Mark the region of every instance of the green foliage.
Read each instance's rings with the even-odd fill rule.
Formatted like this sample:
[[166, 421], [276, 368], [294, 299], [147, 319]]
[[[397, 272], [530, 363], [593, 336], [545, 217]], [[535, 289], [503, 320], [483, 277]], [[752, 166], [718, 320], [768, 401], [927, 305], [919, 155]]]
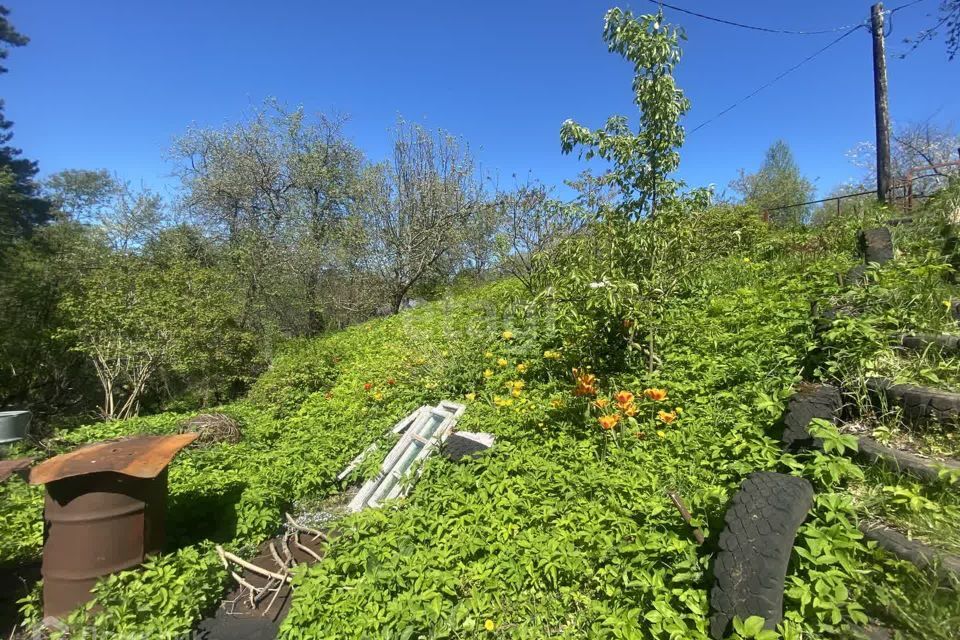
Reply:
[[[567, 347], [540, 342], [550, 356], [518, 376], [512, 363], [534, 349], [525, 343], [544, 334], [536, 317], [518, 318], [498, 328], [510, 334], [474, 344], [475, 353], [458, 359], [459, 366], [475, 377], [474, 398], [461, 422], [463, 429], [494, 430], [499, 439], [495, 450], [473, 462], [457, 464], [437, 460], [430, 462], [413, 495], [400, 507], [365, 512], [339, 522], [343, 535], [330, 547], [325, 561], [299, 575], [294, 607], [283, 628], [283, 637], [362, 637], [376, 633], [384, 637], [472, 637], [489, 618], [500, 635], [522, 638], [552, 634], [564, 637], [705, 637], [708, 556], [700, 555], [664, 492], [679, 487], [700, 524], [715, 536], [730, 493], [747, 472], [776, 465], [779, 454], [764, 428], [780, 410], [798, 369], [806, 337], [804, 291], [812, 292], [830, 280], [830, 269], [821, 267], [813, 280], [793, 277], [789, 265], [764, 264], [756, 270], [735, 259], [719, 263], [702, 285], [713, 306], [675, 300], [666, 313], [663, 368], [652, 378], [640, 366], [600, 378], [600, 395], [657, 384], [669, 388], [670, 409], [682, 405], [682, 417], [669, 427], [648, 415], [638, 416], [634, 430], [604, 434], [591, 413], [585, 422], [583, 405], [570, 399], [571, 381], [561, 370]], [[517, 397], [509, 397], [502, 387], [515, 377], [526, 381]], [[733, 272], [745, 280], [737, 291], [724, 290]]]
[[64, 324], [64, 318], [59, 308], [59, 301], [67, 292], [76, 290], [78, 275], [86, 265], [87, 256], [95, 255], [99, 248], [96, 238], [78, 225], [60, 224], [38, 229], [30, 239], [16, 242], [4, 252], [5, 275], [0, 282], [0, 358], [5, 364], [0, 370], [0, 406], [18, 405], [33, 410], [37, 419], [36, 427], [41, 427], [50, 413], [59, 414], [89, 406], [82, 401], [96, 391], [97, 382], [82, 355], [72, 352], [69, 345], [55, 339], [55, 331]]
[[273, 407], [284, 413], [293, 413], [312, 393], [328, 390], [335, 381], [338, 374], [337, 364], [343, 358], [330, 352], [327, 344], [312, 340], [299, 340], [287, 344], [274, 358], [269, 369], [258, 379], [251, 389], [249, 397], [253, 402], [262, 406]]
[[778, 633], [772, 630], [764, 629], [764, 618], [757, 616], [751, 616], [744, 620], [738, 616], [733, 619], [733, 626], [735, 634], [733, 637], [737, 639], [778, 640], [780, 637]]
[[[814, 190], [813, 184], [801, 175], [800, 170], [787, 143], [779, 139], [767, 150], [762, 165], [756, 174], [747, 174], [741, 169], [739, 178], [731, 183], [732, 187], [742, 195], [744, 204], [762, 210], [808, 202], [813, 198]], [[792, 207], [773, 212], [771, 217], [774, 221], [784, 224], [799, 224], [806, 221], [808, 212], [805, 207]]]
[[634, 66], [633, 101], [640, 111], [638, 133], [632, 133], [625, 116], [610, 116], [603, 129], [593, 131], [570, 120], [565, 121], [561, 129], [562, 152], [569, 153], [579, 146], [587, 149], [584, 155], [587, 159], [597, 156], [613, 163], [615, 168], [607, 177], [625, 198], [622, 209], [624, 217], [639, 217], [657, 212], [661, 204], [671, 202], [679, 184], [668, 177], [679, 167], [679, 148], [683, 143], [685, 135], [680, 120], [690, 107], [689, 101], [675, 83], [673, 72], [681, 57], [679, 43], [684, 37], [682, 30], [663, 22], [663, 14], [635, 16], [630, 12], [615, 8], [606, 13], [603, 37], [611, 52], [617, 53]]
[[39, 552], [43, 539], [43, 494], [16, 477], [0, 484], [0, 566], [31, 562], [39, 559]]
[[[544, 324], [546, 313], [529, 313], [514, 283], [500, 283], [317, 339], [289, 342], [251, 392], [251, 400], [222, 408], [243, 424], [242, 442], [186, 449], [170, 465], [169, 551], [141, 571], [124, 572], [101, 583], [93, 609], [73, 614], [70, 625], [108, 632], [144, 632], [162, 637], [187, 631], [203, 607], [215, 601], [225, 578], [209, 548], [214, 541], [242, 553], [274, 533], [290, 504], [315, 504], [339, 489], [334, 477], [355, 454], [382, 438], [395, 421], [419, 405], [462, 397], [468, 406], [459, 427], [496, 433], [497, 446], [477, 459], [454, 463], [438, 458], [428, 462], [413, 494], [402, 502], [343, 518], [324, 561], [297, 573], [295, 601], [281, 632], [283, 638], [406, 637], [538, 637], [706, 638], [710, 546], [698, 547], [665, 493], [677, 489], [710, 541], [715, 540], [732, 493], [749, 472], [785, 466], [814, 479], [821, 489], [811, 517], [799, 533], [787, 581], [785, 621], [772, 633], [745, 619], [734, 630], [743, 638], [801, 638], [842, 634], [845, 625], [875, 614], [879, 600], [899, 608], [922, 587], [890, 569], [864, 544], [855, 524], [860, 504], [845, 494], [862, 486], [858, 468], [841, 455], [855, 444], [826, 423], [813, 426], [826, 451], [785, 457], [767, 431], [781, 414], [810, 349], [809, 302], [839, 290], [834, 274], [848, 259], [825, 246], [812, 254], [789, 251], [785, 238], [756, 227], [751, 216], [726, 210], [704, 212], [702, 219], [741, 230], [741, 240], [721, 235], [711, 259], [675, 294], [662, 301], [657, 371], [627, 357], [621, 366], [597, 370], [596, 395], [613, 403], [617, 391], [666, 388], [666, 400], [637, 402], [640, 411], [608, 432], [600, 428], [594, 398], [574, 398], [569, 368], [597, 362], [564, 323]], [[82, 443], [134, 433], [173, 433], [188, 414], [165, 415], [84, 426], [49, 441], [58, 452]], [[920, 512], [941, 533], [954, 512], [948, 497], [895, 491], [884, 514]], [[41, 491], [8, 482], [1, 515], [20, 514], [10, 527], [39, 520]], [[37, 557], [40, 533], [17, 544], [10, 529], [2, 538], [7, 559]], [[932, 595], [938, 615], [951, 616], [957, 605]], [[676, 416], [668, 426], [658, 415], [660, 409]], [[372, 472], [377, 456], [359, 474]]]
[[[93, 598], [88, 606], [73, 613], [65, 621], [67, 627], [76, 632], [123, 636], [133, 634], [154, 638], [172, 639], [181, 638], [201, 613], [218, 603], [228, 575], [210, 544], [182, 549], [172, 554], [159, 556], [146, 561], [140, 571], [127, 571], [111, 575], [97, 583]], [[74, 633], [52, 633], [52, 638], [74, 638]]]
[[75, 350], [84, 353], [93, 365], [103, 389], [102, 415], [108, 419], [129, 417], [138, 413], [142, 396], [159, 371], [196, 377], [196, 384], [209, 390], [211, 395], [227, 386], [255, 353], [254, 337], [236, 325], [237, 301], [230, 298], [222, 272], [179, 261], [160, 267], [137, 255], [113, 252], [107, 254], [82, 276], [76, 293], [68, 292], [60, 302], [60, 312], [66, 317], [66, 325], [59, 334]]

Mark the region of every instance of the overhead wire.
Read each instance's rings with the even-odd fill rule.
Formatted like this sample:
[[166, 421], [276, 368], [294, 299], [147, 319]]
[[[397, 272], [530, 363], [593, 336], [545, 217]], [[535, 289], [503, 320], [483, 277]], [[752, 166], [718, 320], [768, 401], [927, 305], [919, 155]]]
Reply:
[[[710, 21], [731, 26], [757, 31], [776, 34], [795, 35], [824, 35], [844, 31], [863, 24], [863, 21], [827, 29], [807, 31], [803, 30], [797, 30], [781, 29], [747, 24], [732, 20], [712, 16], [687, 9], [658, 0], [648, 0], [648, 2], [686, 14]], [[927, 0], [912, 0], [912, 1], [884, 11], [884, 13], [889, 15], [918, 4]]]
[[[862, 23], [851, 24], [828, 29], [808, 31], [780, 29], [747, 24], [722, 18], [715, 17], [679, 7], [668, 3], [657, 0], [647, 0], [650, 2], [659, 6], [666, 7], [673, 10], [707, 20], [731, 26], [757, 31], [776, 34], [797, 35], [821, 35], [834, 33], [845, 31]], [[914, 0], [917, 2], [923, 0]]]
[[[867, 28], [867, 20], [852, 24], [821, 30], [805, 31], [773, 28], [747, 24], [701, 13], [686, 9], [658, 0], [647, 0], [653, 4], [710, 21], [740, 28], [768, 33], [788, 35], [822, 35], [844, 31], [840, 36], [767, 82], [707, 120], [701, 123], [689, 131], [688, 135], [701, 129], [752, 98], [817, 57], [861, 28]], [[884, 10], [884, 14], [891, 17], [896, 13], [926, 0], [913, 0], [891, 9]], [[889, 26], [892, 32], [892, 19]]]
[[911, 2], [909, 2], [889, 10], [886, 10], [885, 13], [889, 13], [891, 14], [910, 7], [926, 0], [914, 0]]
[[688, 135], [693, 133], [701, 129], [752, 98], [785, 77], [814, 59], [852, 34], [865, 26], [861, 23], [852, 27], [840, 36], [804, 59], [781, 73], [769, 81], [707, 120], [701, 123], [689, 131]]

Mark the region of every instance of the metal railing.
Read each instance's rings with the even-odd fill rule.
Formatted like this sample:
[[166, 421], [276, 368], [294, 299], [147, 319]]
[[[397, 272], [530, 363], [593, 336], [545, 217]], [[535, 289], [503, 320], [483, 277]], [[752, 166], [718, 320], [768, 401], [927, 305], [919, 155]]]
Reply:
[[[887, 198], [887, 202], [901, 207], [906, 213], [912, 209], [915, 200], [930, 197], [929, 193], [918, 193], [914, 187], [916, 181], [932, 179], [948, 179], [952, 176], [960, 176], [960, 160], [911, 168], [905, 178], [892, 187]], [[814, 205], [824, 205], [835, 202], [837, 215], [841, 215], [841, 205], [844, 200], [869, 196], [876, 196], [877, 190], [869, 190], [798, 203], [766, 208], [762, 212], [762, 217], [765, 222], [769, 222], [771, 213], [802, 207], [808, 207]], [[957, 172], [945, 173], [944, 169], [957, 168]]]

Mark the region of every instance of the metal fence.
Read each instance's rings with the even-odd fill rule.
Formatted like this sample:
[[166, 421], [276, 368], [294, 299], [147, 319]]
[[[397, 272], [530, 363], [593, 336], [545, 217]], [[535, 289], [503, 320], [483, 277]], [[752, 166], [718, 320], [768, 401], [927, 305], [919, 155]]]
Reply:
[[[918, 183], [928, 184], [932, 181], [940, 182], [960, 175], [960, 160], [914, 168], [909, 171], [904, 179], [895, 184], [888, 195], [887, 201], [907, 212], [911, 211], [916, 201], [928, 197], [939, 188], [917, 188]], [[877, 195], [877, 190], [869, 190], [798, 203], [763, 209], [762, 216], [765, 222], [769, 222], [771, 215], [777, 212], [800, 208], [802, 212], [815, 205], [823, 205], [823, 209], [835, 207], [836, 215], [841, 215], [842, 203], [847, 200]]]

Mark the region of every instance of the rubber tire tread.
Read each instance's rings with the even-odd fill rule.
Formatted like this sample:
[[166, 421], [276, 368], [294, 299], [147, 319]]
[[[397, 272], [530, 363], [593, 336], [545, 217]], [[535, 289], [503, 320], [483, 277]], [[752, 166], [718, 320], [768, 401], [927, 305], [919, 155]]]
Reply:
[[843, 402], [840, 391], [833, 386], [820, 384], [811, 384], [799, 390], [789, 399], [783, 422], [782, 445], [785, 450], [793, 452], [819, 445], [808, 431], [809, 423], [817, 417], [837, 425]]
[[796, 534], [813, 504], [814, 493], [811, 484], [805, 479], [778, 473], [764, 471], [750, 474], [734, 496], [725, 516], [725, 527], [719, 538], [719, 550], [714, 560], [714, 583], [710, 595], [710, 635], [717, 640], [724, 638], [735, 615], [745, 619], [754, 614], [765, 618], [765, 628], [774, 629], [782, 619], [784, 582]]
[[886, 227], [877, 228], [859, 231], [857, 235], [858, 252], [863, 258], [866, 264], [872, 263], [883, 264], [893, 259], [894, 255], [892, 239], [890, 229]]

